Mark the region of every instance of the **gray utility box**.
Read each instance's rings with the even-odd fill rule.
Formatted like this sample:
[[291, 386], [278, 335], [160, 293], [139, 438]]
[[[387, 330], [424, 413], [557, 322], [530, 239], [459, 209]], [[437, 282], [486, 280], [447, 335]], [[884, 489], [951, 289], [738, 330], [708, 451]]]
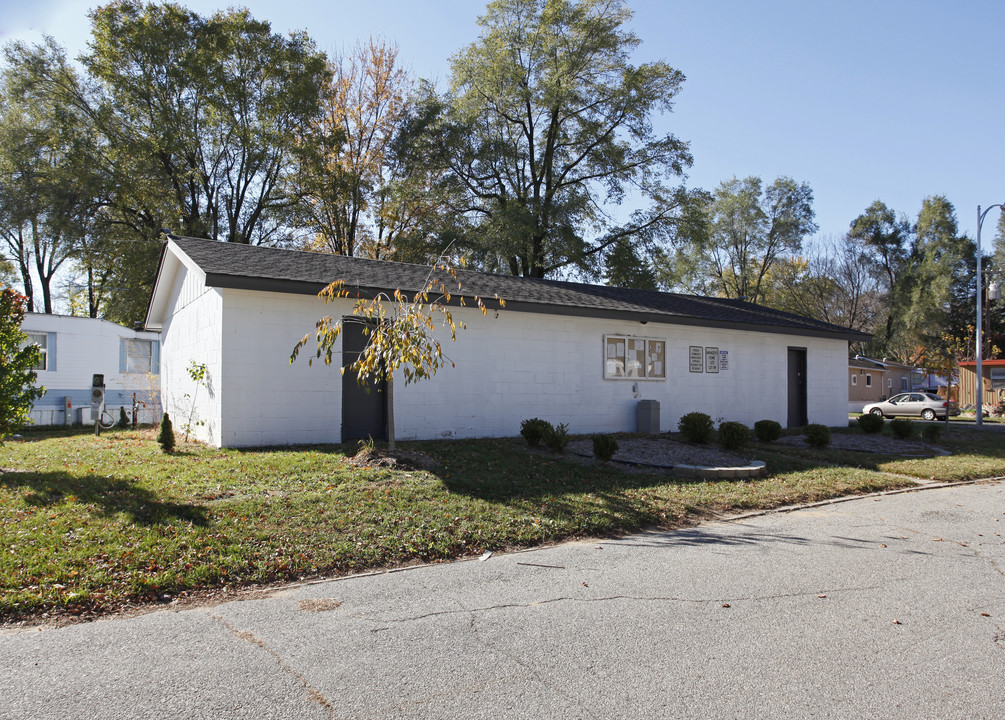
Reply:
[[637, 432], [648, 434], [658, 434], [660, 431], [660, 406], [659, 401], [651, 400], [639, 400], [637, 407]]

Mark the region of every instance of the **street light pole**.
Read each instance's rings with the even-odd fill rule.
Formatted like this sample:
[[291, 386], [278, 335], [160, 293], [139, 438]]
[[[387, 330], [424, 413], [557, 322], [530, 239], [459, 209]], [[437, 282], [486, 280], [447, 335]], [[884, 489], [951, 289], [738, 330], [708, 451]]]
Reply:
[[982, 212], [979, 204], [977, 209], [978, 217], [976, 248], [976, 342], [975, 352], [976, 356], [976, 426], [983, 426], [983, 387], [982, 350], [982, 266], [981, 227], [986, 215], [991, 209], [997, 207], [1005, 212], [1005, 204], [993, 204]]

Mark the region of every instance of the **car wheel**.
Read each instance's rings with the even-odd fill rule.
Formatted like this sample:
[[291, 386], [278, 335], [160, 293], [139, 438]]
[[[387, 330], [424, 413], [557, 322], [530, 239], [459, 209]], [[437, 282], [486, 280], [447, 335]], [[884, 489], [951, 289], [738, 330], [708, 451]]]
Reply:
[[883, 411], [879, 408], [872, 408], [874, 409], [870, 410], [870, 414], [881, 417], [883, 416]]
[[922, 413], [922, 418], [927, 421], [931, 421], [936, 418], [936, 414], [933, 410], [929, 409], [925, 409]]

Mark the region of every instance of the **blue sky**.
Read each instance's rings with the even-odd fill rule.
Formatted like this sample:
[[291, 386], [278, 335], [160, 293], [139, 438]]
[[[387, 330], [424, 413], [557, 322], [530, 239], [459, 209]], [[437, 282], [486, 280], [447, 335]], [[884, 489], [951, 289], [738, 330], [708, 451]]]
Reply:
[[[875, 199], [915, 217], [925, 195], [944, 194], [955, 205], [962, 230], [975, 235], [977, 206], [1005, 202], [1004, 92], [998, 87], [1005, 65], [999, 42], [1005, 29], [1005, 4], [999, 0], [889, 0], [822, 2], [811, 0], [629, 0], [635, 12], [632, 27], [642, 41], [637, 60], [664, 59], [688, 76], [673, 113], [658, 120], [656, 125], [690, 142], [695, 161], [687, 182], [710, 190], [730, 176], [758, 175], [769, 182], [782, 173], [811, 184], [821, 237], [843, 235], [849, 223]], [[322, 2], [257, 0], [235, 3], [192, 0], [183, 4], [205, 15], [231, 4], [242, 4], [279, 31], [305, 28], [323, 50], [334, 50], [375, 33], [398, 43], [401, 58], [417, 76], [447, 82], [450, 55], [477, 38], [477, 18], [485, 10], [482, 0], [337, 0]], [[89, 35], [88, 9], [97, 3], [75, 0], [0, 0], [0, 39], [38, 40], [45, 31], [76, 55], [85, 50]], [[984, 228], [985, 252], [989, 252], [998, 211], [991, 211]]]

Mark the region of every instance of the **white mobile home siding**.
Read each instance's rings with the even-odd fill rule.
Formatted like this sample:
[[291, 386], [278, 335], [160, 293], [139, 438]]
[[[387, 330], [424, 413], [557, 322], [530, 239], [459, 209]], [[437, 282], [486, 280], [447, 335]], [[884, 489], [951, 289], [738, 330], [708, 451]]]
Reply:
[[[159, 333], [132, 330], [103, 319], [35, 313], [27, 313], [22, 324], [23, 332], [45, 334], [47, 339], [47, 369], [37, 371], [37, 385], [46, 387], [46, 394], [36, 401], [30, 414], [33, 423], [38, 425], [71, 424], [81, 421], [81, 409], [85, 412], [84, 422], [90, 421], [90, 396], [93, 374], [102, 374], [106, 385], [105, 406], [117, 419], [120, 406], [131, 412], [134, 392], [138, 400], [147, 404], [138, 411], [139, 422], [149, 422], [158, 416], [160, 380], [157, 370], [159, 359]], [[151, 372], [128, 372], [123, 355], [123, 340], [146, 340], [152, 343], [154, 367]], [[66, 398], [71, 404], [70, 417], [66, 416]]]

